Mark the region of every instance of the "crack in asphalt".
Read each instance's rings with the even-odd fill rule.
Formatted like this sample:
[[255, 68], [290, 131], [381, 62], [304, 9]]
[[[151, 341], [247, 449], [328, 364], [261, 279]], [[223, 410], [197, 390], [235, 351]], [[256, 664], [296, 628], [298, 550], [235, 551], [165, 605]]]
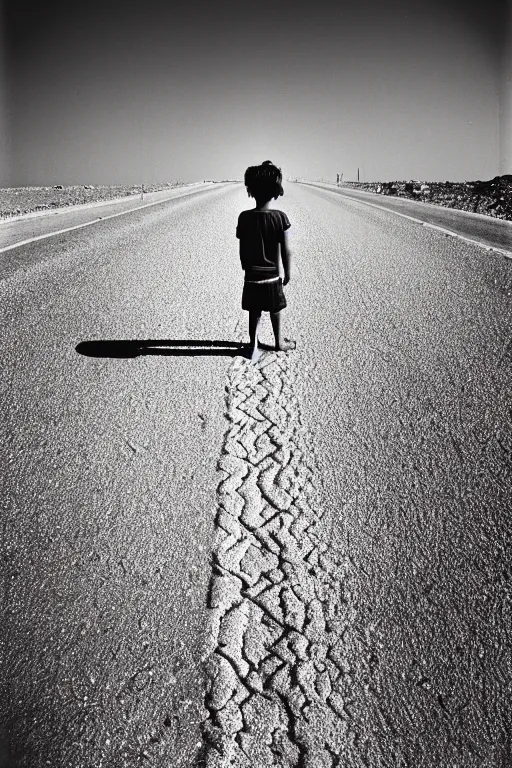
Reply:
[[213, 554], [209, 599], [211, 618], [206, 660], [207, 688], [205, 705], [208, 715], [203, 724], [203, 746], [199, 764], [211, 768], [265, 768], [273, 766], [335, 768], [355, 738], [350, 717], [350, 677], [343, 658], [343, 636], [354, 617], [350, 593], [350, 560], [335, 559], [324, 536], [314, 451], [294, 391], [294, 376], [287, 355], [267, 353], [255, 365], [237, 357], [229, 369], [226, 391], [227, 418], [230, 422], [218, 467], [222, 477], [217, 493], [216, 537]]

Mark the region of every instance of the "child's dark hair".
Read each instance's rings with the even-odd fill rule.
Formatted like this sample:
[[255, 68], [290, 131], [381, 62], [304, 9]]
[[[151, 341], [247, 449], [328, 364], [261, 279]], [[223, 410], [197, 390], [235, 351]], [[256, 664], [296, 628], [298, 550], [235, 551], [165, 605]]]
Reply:
[[282, 178], [282, 174], [281, 169], [274, 165], [271, 161], [267, 160], [258, 166], [252, 166], [247, 168], [244, 175], [244, 182], [247, 189], [248, 195], [256, 199], [275, 199], [283, 195]]

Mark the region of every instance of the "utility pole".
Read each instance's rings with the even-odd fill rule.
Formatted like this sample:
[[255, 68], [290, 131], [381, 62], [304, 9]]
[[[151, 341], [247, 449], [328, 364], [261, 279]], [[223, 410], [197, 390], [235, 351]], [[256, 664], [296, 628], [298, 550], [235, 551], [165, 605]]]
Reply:
[[358, 166], [357, 173], [357, 177], [358, 183], [360, 179], [360, 175], [359, 168]]
[[141, 186], [141, 199], [143, 202], [144, 198], [144, 183], [142, 183]]

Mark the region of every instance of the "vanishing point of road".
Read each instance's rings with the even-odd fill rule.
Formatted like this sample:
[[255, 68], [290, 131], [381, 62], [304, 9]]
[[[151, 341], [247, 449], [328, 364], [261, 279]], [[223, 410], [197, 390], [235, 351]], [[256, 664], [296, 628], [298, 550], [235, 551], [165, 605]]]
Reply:
[[[241, 184], [199, 186], [168, 201], [76, 229], [69, 228], [112, 213], [112, 206], [0, 224], [1, 248], [55, 230], [69, 230], [0, 253], [2, 422], [0, 427], [3, 597], [1, 619], [0, 765], [19, 768], [228, 768], [406, 768], [500, 768], [512, 765], [510, 682], [512, 678], [511, 596], [512, 420], [512, 260], [394, 213], [326, 187], [289, 183], [277, 205], [288, 213], [294, 266], [282, 322], [298, 348], [289, 354], [266, 350], [255, 366], [242, 356], [247, 321], [240, 306], [242, 279], [234, 230], [238, 212], [251, 205]], [[264, 319], [263, 341], [272, 342], [268, 318]], [[499, 222], [500, 241], [511, 229]]]

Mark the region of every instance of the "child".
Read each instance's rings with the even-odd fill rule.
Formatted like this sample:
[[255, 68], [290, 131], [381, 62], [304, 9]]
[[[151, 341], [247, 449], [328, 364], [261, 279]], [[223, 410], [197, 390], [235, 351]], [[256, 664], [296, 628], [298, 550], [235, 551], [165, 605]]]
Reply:
[[[262, 311], [269, 311], [275, 339], [275, 351], [286, 351], [295, 347], [295, 343], [282, 339], [280, 313], [287, 305], [282, 286], [289, 283], [291, 261], [287, 243], [286, 230], [291, 226], [286, 214], [279, 210], [269, 208], [270, 199], [276, 199], [283, 194], [281, 170], [268, 160], [261, 165], [248, 167], [243, 178], [249, 196], [254, 198], [256, 202], [255, 208], [243, 211], [239, 216], [235, 235], [240, 239], [240, 257], [245, 276], [241, 307], [249, 312], [250, 357], [253, 362], [257, 361], [261, 353], [258, 348], [258, 332]], [[279, 249], [284, 273], [284, 281], [279, 275]]]

